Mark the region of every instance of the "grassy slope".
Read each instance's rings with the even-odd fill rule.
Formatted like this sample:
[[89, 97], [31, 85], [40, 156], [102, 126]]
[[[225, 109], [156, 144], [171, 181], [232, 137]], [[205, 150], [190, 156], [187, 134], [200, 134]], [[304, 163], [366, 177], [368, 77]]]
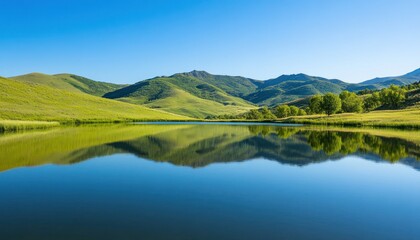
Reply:
[[239, 114], [248, 111], [254, 107], [250, 106], [223, 105], [223, 104], [209, 100], [196, 97], [188, 92], [183, 91], [179, 89], [173, 89], [171, 96], [163, 99], [159, 99], [145, 105], [152, 108], [158, 108], [165, 111], [187, 116], [191, 116], [200, 118], [204, 118], [209, 115], [230, 114]]
[[137, 104], [144, 104], [151, 107], [163, 109], [166, 111], [189, 116], [203, 118], [210, 115], [214, 115], [240, 113], [245, 112], [254, 107], [243, 99], [229, 95], [221, 89], [197, 78], [184, 75], [175, 75], [171, 77], [163, 77], [147, 80], [104, 95], [105, 97]]
[[329, 117], [325, 115], [314, 115], [291, 117], [283, 119], [282, 122], [302, 123], [311, 124], [337, 125], [352, 126], [371, 126], [386, 127], [409, 128], [420, 128], [420, 108], [408, 108], [410, 109], [398, 110], [392, 110], [374, 111], [367, 113], [354, 113], [336, 114]]
[[13, 77], [11, 79], [22, 82], [26, 83], [37, 84], [48, 86], [58, 89], [71, 91], [76, 92], [82, 92], [97, 96], [102, 96], [108, 92], [114, 91], [121, 88], [127, 86], [125, 85], [116, 84], [101, 82], [99, 82], [79, 76], [70, 74], [64, 74], [50, 75], [39, 73], [31, 73], [29, 74]]
[[113, 121], [136, 120], [183, 120], [189, 118], [181, 116], [151, 109], [144, 107], [112, 100], [97, 97], [86, 94], [56, 89], [42, 85], [32, 84], [28, 84], [4, 78], [0, 78], [0, 119], [7, 120], [25, 120], [48, 121], [58, 121], [62, 122], [73, 121]]

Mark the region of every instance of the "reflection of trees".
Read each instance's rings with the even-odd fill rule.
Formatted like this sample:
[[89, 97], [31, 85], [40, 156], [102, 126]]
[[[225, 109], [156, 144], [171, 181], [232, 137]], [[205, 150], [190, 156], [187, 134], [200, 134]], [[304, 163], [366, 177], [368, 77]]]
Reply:
[[377, 154], [384, 159], [394, 162], [399, 160], [408, 156], [407, 151], [407, 144], [398, 139], [392, 138], [385, 138], [361, 133], [345, 132], [334, 132], [328, 131], [324, 132], [318, 131], [314, 131], [307, 134], [308, 143], [312, 148], [313, 150], [322, 151], [329, 155], [336, 153], [349, 154], [358, 151]]
[[270, 133], [274, 133], [279, 137], [285, 139], [290, 138], [288, 137], [295, 135], [298, 131], [299, 133], [299, 128], [293, 127], [278, 127], [274, 126], [254, 125], [250, 125], [252, 126], [248, 126], [249, 131], [254, 135], [260, 135], [265, 136], [269, 134]]
[[407, 151], [405, 144], [401, 144], [401, 140], [389, 138], [382, 138], [375, 136], [370, 135], [366, 135], [364, 138], [364, 142], [366, 143], [365, 150], [368, 151], [373, 152], [388, 160], [392, 162], [395, 162], [403, 158], [408, 156]]
[[309, 145], [315, 150], [322, 150], [329, 155], [331, 155], [340, 151], [342, 145], [342, 141], [340, 136], [335, 132], [319, 132], [315, 131], [309, 133], [308, 140]]
[[299, 129], [295, 127], [281, 127], [276, 130], [277, 136], [281, 138], [286, 139], [294, 135], [298, 132], [299, 132]]
[[340, 153], [345, 154], [353, 153], [357, 151], [357, 149], [361, 146], [363, 146], [363, 134], [361, 133], [354, 133], [346, 132], [342, 132], [338, 134], [341, 136], [342, 144], [342, 146], [340, 150]]
[[252, 134], [257, 135], [261, 135], [266, 136], [269, 132], [270, 134], [270, 126], [258, 125], [251, 125], [247, 127]]

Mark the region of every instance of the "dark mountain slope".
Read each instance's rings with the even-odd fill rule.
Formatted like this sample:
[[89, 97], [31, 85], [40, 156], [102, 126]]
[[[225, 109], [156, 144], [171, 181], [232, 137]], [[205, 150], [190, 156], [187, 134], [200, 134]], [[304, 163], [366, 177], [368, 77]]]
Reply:
[[336, 79], [327, 79], [319, 77], [315, 77], [303, 74], [295, 74], [293, 75], [283, 75], [277, 78], [264, 81], [257, 91], [244, 97], [244, 99], [259, 105], [268, 105], [270, 106], [310, 96], [317, 94], [323, 94], [329, 92], [338, 93], [346, 89], [350, 84], [341, 81]]

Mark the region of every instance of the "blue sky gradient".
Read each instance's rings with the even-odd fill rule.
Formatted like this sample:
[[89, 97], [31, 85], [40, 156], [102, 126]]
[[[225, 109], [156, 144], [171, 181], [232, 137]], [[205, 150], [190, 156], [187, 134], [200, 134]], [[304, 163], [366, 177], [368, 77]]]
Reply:
[[0, 0], [0, 76], [13, 76], [31, 72], [58, 73], [73, 73], [97, 80], [122, 83], [132, 83], [151, 77], [189, 71], [196, 69], [218, 74], [238, 75], [259, 79], [273, 78], [282, 74], [301, 73], [339, 79], [349, 82], [358, 82], [379, 76], [401, 75], [420, 67], [420, 1], [396, 1], [386, 0], [360, 1], [313, 1], [227, 0], [223, 1], [161, 0], [140, 1], [48, 0]]

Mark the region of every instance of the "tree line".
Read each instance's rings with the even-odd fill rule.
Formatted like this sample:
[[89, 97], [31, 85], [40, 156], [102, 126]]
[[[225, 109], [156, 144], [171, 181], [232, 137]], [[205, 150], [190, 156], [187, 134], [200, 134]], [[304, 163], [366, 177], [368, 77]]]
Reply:
[[245, 113], [238, 115], [223, 115], [215, 117], [208, 117], [208, 119], [237, 119], [260, 120], [271, 120], [279, 118], [284, 118], [294, 116], [300, 116], [318, 114], [325, 114], [330, 115], [338, 113], [355, 113], [368, 112], [376, 109], [382, 107], [386, 109], [397, 109], [402, 105], [406, 98], [406, 94], [408, 90], [416, 89], [420, 88], [420, 82], [412, 84], [400, 87], [401, 86], [391, 85], [390, 87], [379, 90], [362, 90], [365, 94], [361, 95], [361, 90], [357, 93], [346, 91], [341, 92], [340, 94], [327, 93], [323, 95], [318, 94], [313, 96], [309, 99], [309, 106], [300, 108], [296, 106], [291, 106], [284, 104], [269, 108], [267, 106], [257, 109], [253, 109]]

